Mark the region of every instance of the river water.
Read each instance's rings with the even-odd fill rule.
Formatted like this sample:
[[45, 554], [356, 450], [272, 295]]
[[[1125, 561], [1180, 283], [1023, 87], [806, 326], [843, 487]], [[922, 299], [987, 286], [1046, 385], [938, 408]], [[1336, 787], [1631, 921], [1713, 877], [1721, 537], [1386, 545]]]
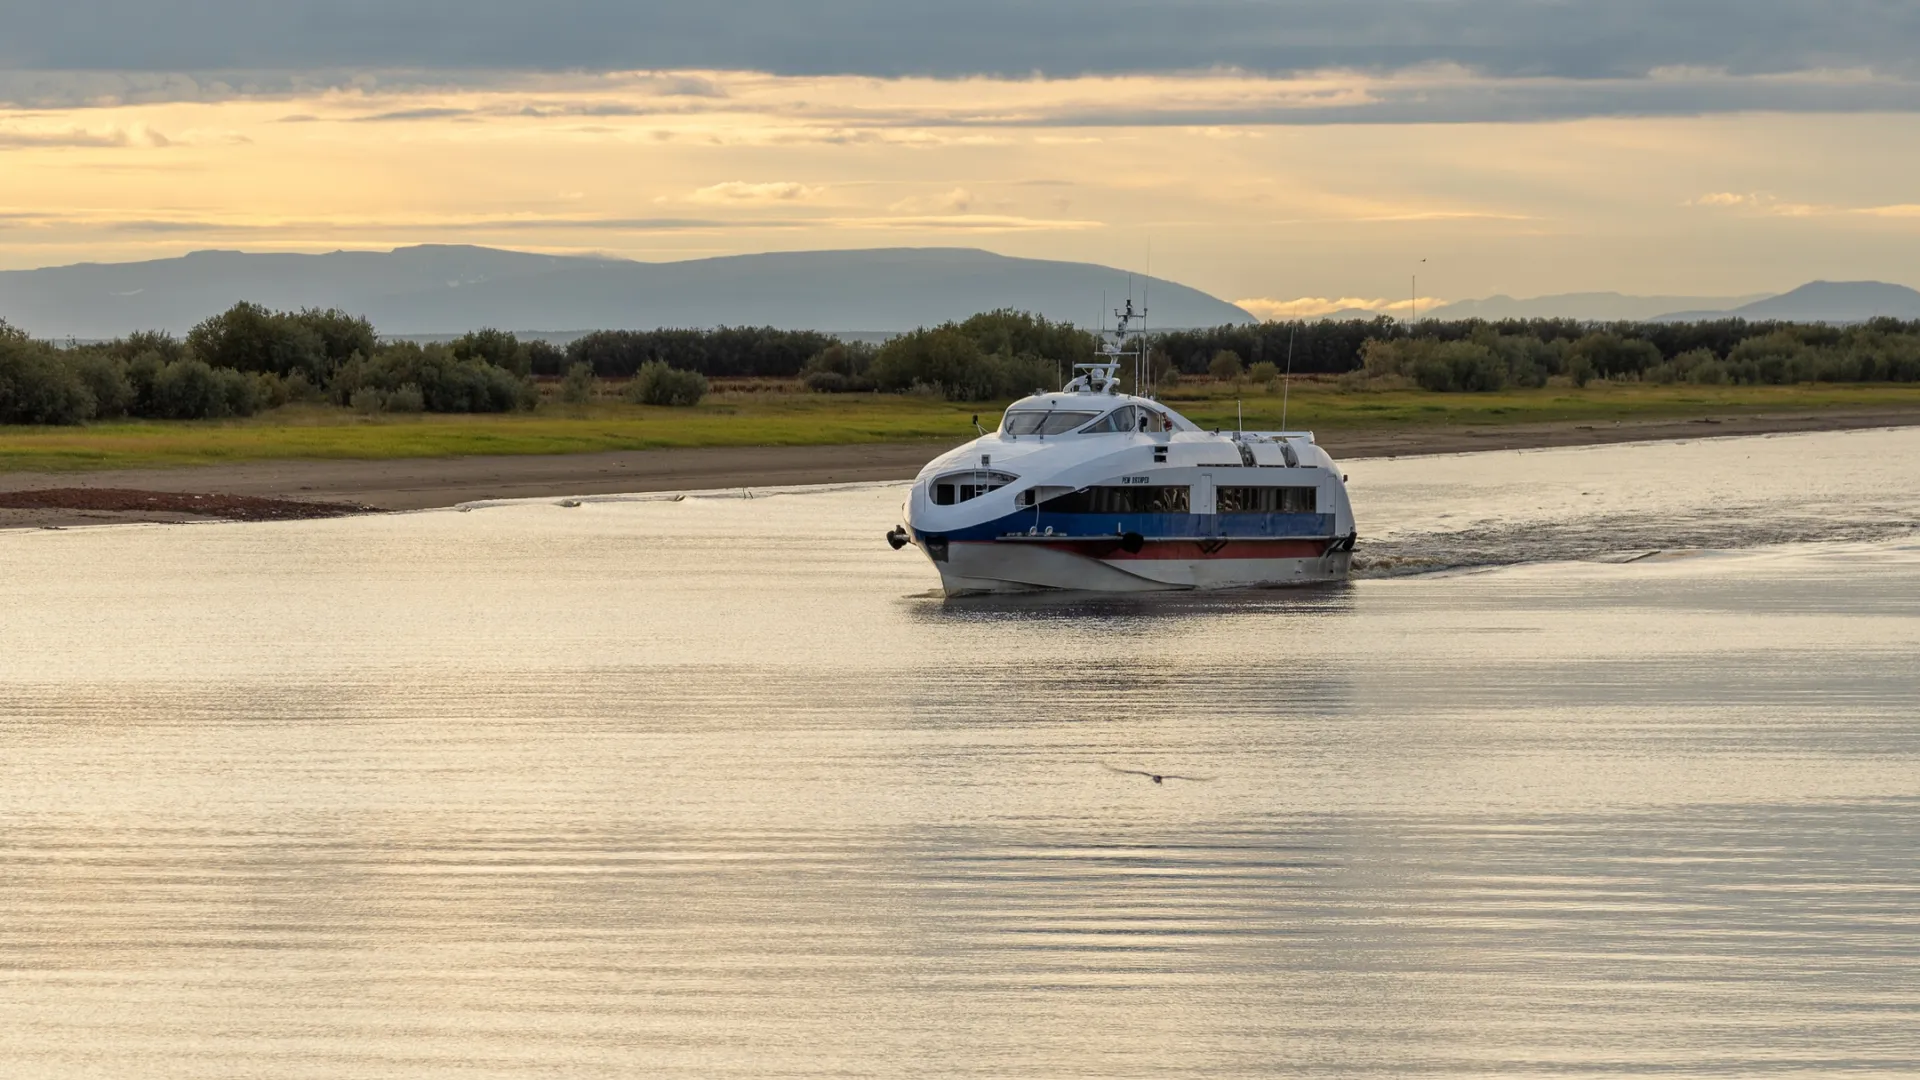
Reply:
[[[1920, 1056], [1920, 431], [1906, 430], [1349, 463], [1366, 570], [1350, 586], [1298, 593], [941, 601], [923, 559], [885, 546], [902, 488], [524, 503], [331, 521], [0, 534], [0, 1073], [10, 1077], [1620, 1076], [1914, 1076]], [[1156, 785], [1117, 767], [1208, 778]]]

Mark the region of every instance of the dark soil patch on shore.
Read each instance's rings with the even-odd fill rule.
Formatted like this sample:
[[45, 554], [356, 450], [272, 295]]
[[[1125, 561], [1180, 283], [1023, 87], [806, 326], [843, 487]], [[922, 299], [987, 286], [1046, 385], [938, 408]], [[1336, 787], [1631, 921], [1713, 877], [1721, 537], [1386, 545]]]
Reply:
[[179, 493], [130, 489], [69, 487], [8, 492], [0, 492], [0, 510], [48, 510], [181, 515], [241, 521], [272, 521], [328, 518], [382, 512], [378, 508], [356, 503], [310, 501], [236, 495]]

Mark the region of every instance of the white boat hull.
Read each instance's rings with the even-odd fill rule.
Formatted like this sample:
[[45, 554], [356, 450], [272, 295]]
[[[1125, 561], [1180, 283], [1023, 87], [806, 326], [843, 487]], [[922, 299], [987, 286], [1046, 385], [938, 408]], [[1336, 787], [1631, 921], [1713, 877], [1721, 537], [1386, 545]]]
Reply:
[[935, 561], [946, 596], [1052, 590], [1103, 592], [1138, 592], [1315, 585], [1346, 580], [1352, 552], [1335, 548], [1319, 554], [1305, 553], [1275, 557], [1266, 553], [1236, 558], [1230, 543], [1216, 554], [1181, 558], [1160, 553], [1102, 558], [1080, 552], [1035, 544], [983, 542], [949, 544], [944, 561]]

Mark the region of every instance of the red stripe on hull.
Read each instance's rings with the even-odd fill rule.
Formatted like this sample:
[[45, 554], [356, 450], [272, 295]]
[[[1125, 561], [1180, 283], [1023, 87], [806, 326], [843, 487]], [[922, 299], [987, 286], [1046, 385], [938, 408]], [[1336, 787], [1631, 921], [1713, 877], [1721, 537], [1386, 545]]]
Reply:
[[1325, 554], [1332, 540], [1184, 540], [1148, 541], [1138, 553], [1126, 552], [1119, 538], [1093, 541], [1040, 542], [1038, 546], [1111, 562], [1143, 560], [1173, 560], [1186, 561], [1254, 559], [1316, 558]]

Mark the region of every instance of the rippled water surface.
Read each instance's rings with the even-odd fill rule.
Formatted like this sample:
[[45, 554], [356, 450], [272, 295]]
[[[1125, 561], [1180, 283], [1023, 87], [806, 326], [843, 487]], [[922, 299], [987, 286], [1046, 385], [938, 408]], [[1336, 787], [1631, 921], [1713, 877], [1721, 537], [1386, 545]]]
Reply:
[[[1915, 1075], [1920, 1056], [1920, 434], [1911, 430], [1350, 463], [1370, 576], [1333, 590], [1117, 599], [939, 600], [919, 555], [886, 548], [901, 490], [526, 505], [333, 521], [0, 533], [0, 1075], [28, 1077], [158, 1077]], [[1157, 785], [1108, 766], [1211, 778]]]

